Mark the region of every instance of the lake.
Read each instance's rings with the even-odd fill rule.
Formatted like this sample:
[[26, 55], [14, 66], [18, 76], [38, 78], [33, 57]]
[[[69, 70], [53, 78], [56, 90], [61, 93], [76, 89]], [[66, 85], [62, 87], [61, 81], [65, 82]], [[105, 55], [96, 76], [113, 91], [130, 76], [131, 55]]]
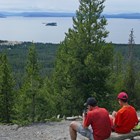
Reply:
[[[19, 41], [30, 41], [48, 43], [60, 43], [60, 41], [63, 41], [65, 37], [65, 33], [67, 33], [69, 28], [72, 28], [73, 23], [72, 18], [68, 17], [41, 17], [37, 18], [23, 17], [10, 17], [6, 18], [0, 18], [0, 40]], [[110, 32], [108, 38], [105, 40], [108, 42], [119, 43], [123, 43], [127, 44], [128, 42], [130, 32], [133, 27], [134, 32], [135, 42], [136, 44], [140, 44], [140, 19], [120, 19], [114, 18], [110, 19], [107, 19], [108, 23], [106, 27], [106, 29]], [[45, 23], [49, 23], [47, 22], [56, 22], [58, 26], [45, 26], [44, 22]]]

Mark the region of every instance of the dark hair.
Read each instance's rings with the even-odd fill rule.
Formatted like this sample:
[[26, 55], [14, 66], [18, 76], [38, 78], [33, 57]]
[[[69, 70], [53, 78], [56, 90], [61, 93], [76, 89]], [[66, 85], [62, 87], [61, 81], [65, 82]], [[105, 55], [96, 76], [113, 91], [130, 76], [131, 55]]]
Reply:
[[89, 105], [95, 107], [97, 104], [97, 102], [95, 98], [91, 97], [90, 98], [89, 97], [84, 105], [87, 106]]
[[119, 99], [125, 103], [128, 102], [128, 99]]

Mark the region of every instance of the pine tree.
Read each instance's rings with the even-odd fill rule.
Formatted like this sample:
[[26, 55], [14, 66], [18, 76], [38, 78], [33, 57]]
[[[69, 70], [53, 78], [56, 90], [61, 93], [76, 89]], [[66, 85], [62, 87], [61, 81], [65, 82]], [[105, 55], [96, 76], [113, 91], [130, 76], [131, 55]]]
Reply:
[[79, 10], [76, 11], [76, 17], [73, 18], [73, 29], [69, 29], [68, 33], [66, 33], [66, 36], [63, 42], [62, 42], [58, 51], [56, 62], [55, 69], [53, 77], [54, 93], [57, 97], [57, 107], [59, 107], [59, 112], [68, 115], [80, 113], [83, 107], [82, 105], [89, 96], [93, 96], [97, 98], [97, 99], [101, 105], [108, 105], [109, 101], [110, 88], [107, 82], [108, 77], [109, 79], [111, 69], [110, 65], [112, 61], [113, 53], [113, 49], [111, 45], [105, 43], [105, 39], [108, 35], [108, 32], [105, 27], [107, 23], [106, 19], [101, 14], [104, 8], [103, 4], [105, 0], [80, 0]]
[[0, 57], [0, 120], [1, 122], [10, 123], [12, 120], [12, 116], [14, 112], [13, 113], [14, 99], [14, 80], [12, 74], [12, 72], [9, 65], [7, 57], [5, 54], [2, 54]]
[[128, 49], [128, 62], [126, 74], [125, 80], [125, 84], [126, 90], [128, 93], [130, 100], [130, 104], [131, 102], [134, 106], [136, 102], [135, 88], [136, 78], [136, 74], [134, 66], [135, 61], [134, 58], [134, 43], [135, 45], [134, 37], [134, 33], [133, 29], [132, 29], [129, 36]]
[[34, 122], [37, 116], [37, 103], [38, 105], [37, 99], [39, 95], [40, 81], [39, 70], [39, 66], [37, 57], [37, 53], [34, 44], [29, 48], [28, 58], [27, 59], [26, 72], [23, 85], [19, 93], [18, 101], [17, 102], [16, 108], [17, 114], [18, 112], [17, 119], [19, 119], [22, 123], [30, 122]]

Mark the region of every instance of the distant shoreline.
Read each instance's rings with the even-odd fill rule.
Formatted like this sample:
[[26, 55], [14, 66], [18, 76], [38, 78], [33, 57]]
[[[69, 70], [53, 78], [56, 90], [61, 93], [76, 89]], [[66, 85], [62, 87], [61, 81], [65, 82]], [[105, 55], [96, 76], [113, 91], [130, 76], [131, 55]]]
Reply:
[[[57, 12], [0, 12], [0, 18], [13, 17], [75, 17], [76, 15], [75, 13], [71, 13]], [[123, 13], [119, 14], [104, 14], [102, 15], [106, 18], [116, 18], [131, 19], [140, 19], [140, 13]]]
[[[47, 42], [49, 43], [45, 42], [47, 43], [39, 42], [25, 41], [14, 41], [4, 40], [0, 40], [0, 45], [7, 45], [5, 46], [13, 45], [11, 46], [20, 44], [25, 43], [33, 43], [37, 44], [35, 43], [46, 44], [61, 44], [59, 43], [53, 43]], [[120, 44], [121, 45], [129, 45], [126, 43], [113, 43], [112, 41], [112, 44], [116, 45]], [[140, 44], [134, 44], [136, 45], [140, 45]], [[105, 42], [108, 43], [110, 42]]]

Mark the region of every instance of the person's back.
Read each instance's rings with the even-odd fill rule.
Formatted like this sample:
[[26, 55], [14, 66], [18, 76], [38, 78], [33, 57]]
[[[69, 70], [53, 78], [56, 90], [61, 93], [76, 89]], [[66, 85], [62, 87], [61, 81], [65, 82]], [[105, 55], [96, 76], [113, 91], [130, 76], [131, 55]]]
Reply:
[[[110, 136], [111, 132], [111, 124], [108, 111], [104, 108], [101, 108], [97, 106], [97, 102], [95, 98], [91, 97], [89, 98], [88, 98], [86, 103], [83, 105], [85, 106], [87, 111], [82, 114], [83, 116], [83, 120], [82, 124], [79, 123], [75, 121], [71, 122], [70, 127], [69, 129], [70, 133], [71, 140], [76, 140], [77, 136], [77, 132], [83, 136], [88, 138], [90, 140], [104, 140], [108, 138]], [[91, 128], [88, 127], [91, 126]]]
[[130, 106], [125, 106], [120, 109], [117, 113], [115, 120], [116, 127], [115, 128], [115, 132], [120, 133], [129, 133], [134, 127], [138, 122], [138, 120], [136, 112], [134, 108], [135, 107], [133, 107], [129, 105]]
[[110, 122], [109, 115], [108, 111], [104, 108], [101, 108], [97, 106], [95, 108], [88, 112], [87, 116], [85, 118], [84, 125], [86, 126], [91, 125], [92, 128], [94, 133], [94, 139], [97, 140], [103, 140], [109, 137], [111, 133], [111, 126]]
[[135, 108], [129, 105], [128, 102], [128, 95], [124, 92], [120, 92], [118, 95], [118, 101], [121, 107], [121, 109], [112, 116], [114, 116], [112, 120], [113, 124], [112, 122], [113, 126], [112, 127], [114, 132], [125, 134], [125, 133], [129, 133], [138, 123], [138, 119], [137, 114]]

